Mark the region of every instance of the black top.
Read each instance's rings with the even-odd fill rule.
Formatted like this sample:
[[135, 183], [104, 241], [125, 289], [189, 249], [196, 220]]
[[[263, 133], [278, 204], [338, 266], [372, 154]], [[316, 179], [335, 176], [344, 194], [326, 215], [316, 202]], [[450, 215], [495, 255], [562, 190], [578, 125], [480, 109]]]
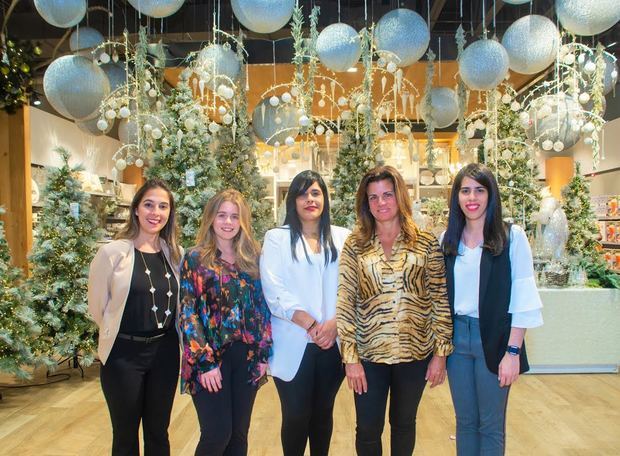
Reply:
[[[174, 327], [178, 294], [178, 284], [172, 269], [166, 260], [162, 252], [156, 253], [144, 253], [134, 248], [135, 257], [131, 283], [122, 318], [119, 332], [125, 334], [148, 337], [163, 333], [168, 329]], [[157, 321], [164, 324], [162, 328], [158, 328], [153, 308], [153, 296], [150, 292], [151, 282], [155, 289], [154, 300], [157, 307]], [[168, 308], [168, 294], [169, 289], [172, 294], [170, 298], [170, 315], [166, 318], [165, 312]], [[151, 281], [145, 272], [144, 261], [150, 271]], [[166, 268], [170, 276], [170, 286], [165, 276]]]

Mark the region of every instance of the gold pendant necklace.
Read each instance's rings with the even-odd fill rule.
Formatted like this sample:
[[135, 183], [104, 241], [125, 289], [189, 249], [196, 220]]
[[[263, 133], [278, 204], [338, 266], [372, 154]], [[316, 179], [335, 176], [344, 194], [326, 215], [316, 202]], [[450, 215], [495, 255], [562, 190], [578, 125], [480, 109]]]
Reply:
[[171, 298], [173, 294], [171, 290], [171, 280], [170, 282], [171, 275], [168, 271], [166, 262], [165, 258], [162, 258], [165, 271], [166, 272], [164, 276], [168, 282], [168, 291], [166, 294], [168, 299], [166, 312], [164, 312], [165, 316], [163, 322], [159, 322], [157, 314], [158, 307], [155, 303], [155, 292], [156, 290], [153, 284], [151, 277], [151, 272], [147, 265], [142, 251], [138, 250], [142, 259], [145, 269], [145, 274], [147, 275], [150, 286], [149, 290], [151, 294], [152, 301], [152, 305], [151, 309], [154, 315], [155, 319], [158, 329], [163, 329], [166, 322], [168, 318], [172, 313], [170, 310]]

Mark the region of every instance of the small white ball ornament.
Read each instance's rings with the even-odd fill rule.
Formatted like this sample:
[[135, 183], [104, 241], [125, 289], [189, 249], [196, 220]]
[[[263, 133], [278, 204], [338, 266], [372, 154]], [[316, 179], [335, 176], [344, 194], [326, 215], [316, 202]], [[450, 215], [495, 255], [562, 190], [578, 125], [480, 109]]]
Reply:
[[102, 131], [106, 131], [109, 125], [107, 121], [103, 119], [99, 119], [97, 123], [97, 128]]
[[273, 107], [279, 106], [278, 105], [280, 101], [278, 97], [274, 95], [275, 96], [270, 97], [269, 102], [269, 104]]
[[288, 92], [284, 92], [281, 96], [281, 98], [282, 102], [287, 103], [291, 102], [292, 98], [291, 94]]
[[585, 64], [584, 68], [584, 72], [588, 74], [593, 74], [596, 69], [596, 65], [593, 61], [589, 61]]
[[548, 139], [543, 141], [542, 145], [541, 145], [543, 150], [548, 151], [552, 150], [554, 142]]
[[135, 166], [139, 168], [142, 168], [144, 166], [144, 162], [141, 158], [137, 158], [135, 162]]
[[126, 160], [122, 159], [118, 159], [115, 164], [116, 169], [120, 171], [124, 170], [127, 166], [127, 164]]
[[593, 132], [595, 128], [594, 124], [591, 122], [587, 122], [582, 128], [583, 131], [588, 134]]
[[397, 64], [391, 61], [387, 64], [386, 69], [389, 73], [394, 73], [397, 69]]
[[512, 98], [509, 94], [506, 93], [502, 95], [501, 99], [502, 103], [507, 104], [508, 104], [511, 102]]
[[315, 131], [318, 136], [323, 135], [325, 131], [325, 127], [324, 126], [319, 124], [316, 128]]
[[115, 119], [116, 118], [116, 114], [115, 110], [111, 109], [110, 109], [105, 112], [105, 117], [109, 120]]
[[553, 143], [553, 150], [557, 152], [562, 152], [560, 151], [564, 150], [564, 146], [563, 142], [559, 141], [557, 141]]
[[474, 123], [474, 127], [478, 130], [482, 130], [486, 129], [486, 125], [484, 121], [481, 119], [477, 119]]
[[510, 106], [510, 107], [513, 112], [517, 112], [521, 107], [520, 103], [516, 101], [513, 101]]
[[99, 59], [102, 64], [106, 64], [110, 62], [111, 58], [110, 59], [110, 55], [105, 52], [104, 52], [100, 54]]
[[295, 143], [295, 139], [293, 137], [289, 136], [287, 136], [285, 140], [285, 142], [286, 146], [290, 147], [294, 145]]
[[578, 99], [581, 104], [584, 105], [590, 101], [590, 96], [588, 93], [584, 92], [579, 95]]
[[310, 124], [310, 120], [307, 115], [303, 115], [299, 117], [298, 122], [300, 126], [305, 127], [309, 125]]
[[131, 113], [128, 107], [127, 106], [123, 106], [119, 111], [119, 114], [121, 118], [127, 118], [129, 117]]
[[593, 139], [591, 137], [587, 137], [584, 139], [584, 143], [587, 145], [592, 145], [593, 143]]
[[226, 114], [227, 110], [228, 109], [224, 106], [219, 106], [218, 108], [218, 112], [221, 116], [222, 115]]
[[193, 130], [196, 124], [194, 119], [190, 118], [188, 118], [184, 121], [184, 125], [187, 130]]
[[275, 141], [273, 144], [274, 147], [277, 148], [281, 146], [279, 145], [281, 145], [279, 141]]
[[274, 122], [276, 125], [280, 125], [282, 122], [282, 118], [279, 116], [278, 116], [274, 118]]
[[575, 55], [571, 53], [570, 53], [566, 55], [565, 55], [562, 60], [565, 65], [573, 65], [575, 62]]
[[143, 126], [143, 130], [148, 133], [153, 129], [152, 125], [148, 123], [147, 123]]
[[325, 107], [326, 103], [324, 99], [320, 99], [318, 102], [318, 106], [322, 108]]
[[210, 133], [214, 134], [218, 132], [220, 128], [218, 124], [216, 122], [213, 121], [209, 124], [208, 129]]
[[162, 131], [158, 128], [154, 128], [151, 130], [151, 134], [152, 138], [156, 140], [161, 138], [162, 136]]
[[226, 113], [222, 118], [223, 123], [227, 125], [229, 125], [232, 123], [233, 119], [232, 115], [230, 113]]
[[337, 102], [339, 106], [341, 106], [342, 107], [347, 105], [348, 101], [346, 97], [342, 96], [340, 97], [339, 97]]

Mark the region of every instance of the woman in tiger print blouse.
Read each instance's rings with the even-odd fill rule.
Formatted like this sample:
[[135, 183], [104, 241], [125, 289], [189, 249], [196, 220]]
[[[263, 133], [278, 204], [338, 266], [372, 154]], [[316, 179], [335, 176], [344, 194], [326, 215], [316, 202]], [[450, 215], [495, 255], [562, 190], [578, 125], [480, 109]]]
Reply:
[[390, 397], [391, 446], [393, 455], [412, 455], [415, 444], [415, 424], [417, 409], [427, 380], [433, 387], [445, 381], [446, 358], [452, 351], [452, 324], [446, 288], [444, 260], [436, 238], [431, 234], [418, 229], [412, 219], [411, 205], [405, 182], [396, 169], [388, 165], [370, 170], [362, 179], [356, 197], [357, 226], [345, 243], [341, 254], [337, 306], [337, 323], [348, 384], [355, 392], [356, 419], [356, 449], [358, 455], [379, 455], [388, 393]]

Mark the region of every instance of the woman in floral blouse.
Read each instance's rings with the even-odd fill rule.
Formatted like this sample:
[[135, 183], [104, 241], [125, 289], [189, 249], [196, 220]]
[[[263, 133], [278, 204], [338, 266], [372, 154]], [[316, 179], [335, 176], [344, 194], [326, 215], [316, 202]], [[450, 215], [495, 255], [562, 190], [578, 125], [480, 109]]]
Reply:
[[195, 455], [247, 455], [247, 437], [253, 404], [258, 387], [266, 381], [267, 360], [271, 353], [271, 335], [270, 312], [265, 302], [260, 282], [258, 264], [260, 247], [252, 237], [249, 206], [238, 191], [230, 189], [216, 194], [206, 205], [197, 239], [197, 245], [186, 254], [181, 265], [181, 308], [179, 322], [183, 337], [183, 349], [181, 375], [181, 391], [191, 393], [200, 424], [201, 435]]

